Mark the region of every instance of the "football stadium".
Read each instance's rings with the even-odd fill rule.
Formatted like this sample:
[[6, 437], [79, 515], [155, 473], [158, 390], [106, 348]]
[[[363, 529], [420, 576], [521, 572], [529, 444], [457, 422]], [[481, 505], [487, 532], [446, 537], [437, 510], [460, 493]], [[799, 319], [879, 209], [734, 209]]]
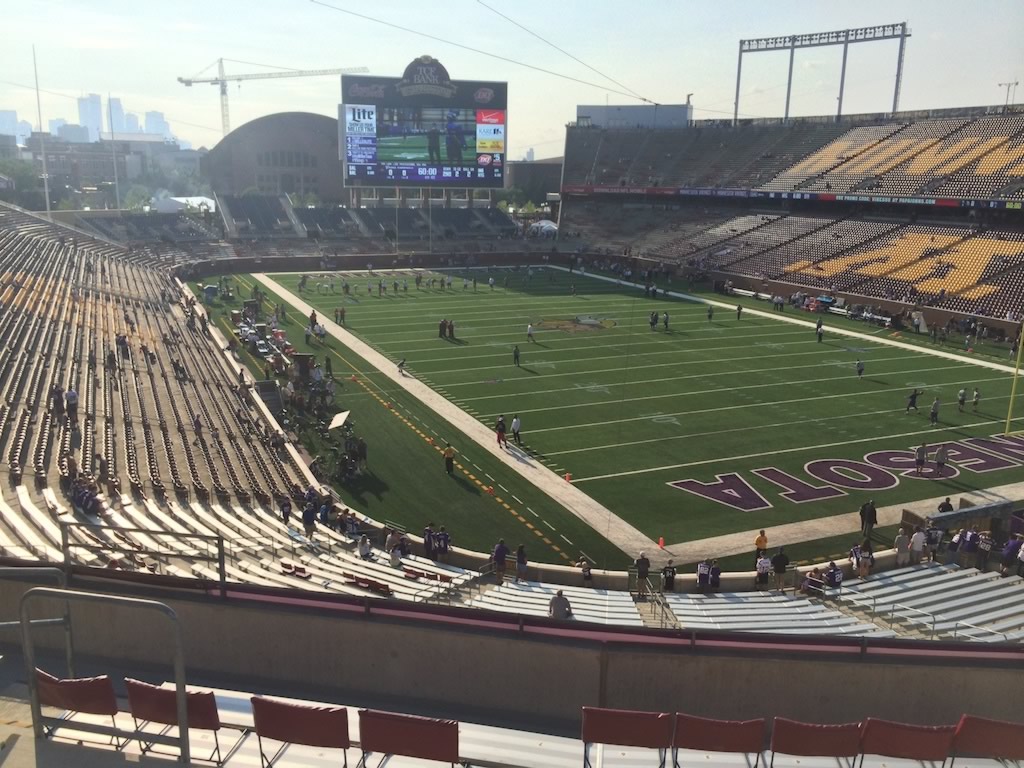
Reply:
[[[534, 164], [509, 160], [517, 83], [397, 50], [389, 70], [340, 72], [340, 97], [321, 112], [274, 111], [230, 129], [223, 59], [218, 83], [225, 131], [197, 165], [210, 196], [172, 209], [120, 204], [134, 140], [99, 139], [92, 153], [39, 128], [17, 152], [45, 191], [38, 206], [0, 194], [0, 452], [7, 469], [0, 496], [0, 626], [7, 629], [0, 666], [8, 715], [0, 725], [0, 764], [18, 766], [202, 765], [411, 767], [436, 764], [522, 768], [757, 765], [1000, 766], [1024, 760], [1024, 387], [1020, 386], [1024, 313], [1024, 104], [1002, 103], [898, 109], [910, 25], [898, 24], [740, 41], [734, 112], [696, 120], [691, 103], [663, 106], [578, 107], [576, 120], [558, 128], [558, 176], [535, 206], [508, 202]], [[848, 46], [886, 41], [899, 46], [892, 110], [843, 113]], [[790, 116], [796, 50], [842, 47], [837, 114]], [[740, 111], [744, 56], [789, 51], [785, 115], [753, 118]], [[115, 205], [50, 205], [77, 184], [82, 201], [113, 192]], [[85, 193], [84, 175], [111, 173]]]

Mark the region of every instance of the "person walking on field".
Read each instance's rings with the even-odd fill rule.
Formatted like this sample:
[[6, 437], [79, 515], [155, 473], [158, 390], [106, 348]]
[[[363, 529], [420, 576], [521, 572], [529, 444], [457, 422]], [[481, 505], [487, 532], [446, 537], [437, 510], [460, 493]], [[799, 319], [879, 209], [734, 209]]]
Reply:
[[713, 313], [714, 309], [712, 305], [709, 304], [707, 308], [707, 319], [709, 323], [711, 323], [713, 318]]
[[495, 426], [495, 429], [498, 445], [503, 448], [508, 449], [506, 434], [507, 429], [503, 414], [499, 416]]
[[858, 378], [863, 378], [865, 367], [863, 361], [858, 359], [856, 363], [856, 370]]
[[513, 351], [513, 361], [515, 367], [520, 367], [520, 351], [518, 345], [515, 345]]
[[511, 430], [517, 446], [521, 446], [520, 429], [521, 431], [521, 421], [518, 415], [515, 414], [511, 423]]
[[453, 476], [454, 466], [455, 449], [447, 442], [443, 453], [445, 464], [445, 468], [446, 472], [449, 476]]
[[940, 405], [940, 401], [938, 397], [935, 397], [930, 408], [930, 422], [932, 426], [938, 426], [938, 421]]
[[528, 323], [527, 330], [527, 341], [536, 343], [534, 337], [534, 329], [532, 323]]
[[736, 315], [737, 321], [741, 320], [741, 317], [743, 309], [742, 305], [737, 305], [736, 310]]

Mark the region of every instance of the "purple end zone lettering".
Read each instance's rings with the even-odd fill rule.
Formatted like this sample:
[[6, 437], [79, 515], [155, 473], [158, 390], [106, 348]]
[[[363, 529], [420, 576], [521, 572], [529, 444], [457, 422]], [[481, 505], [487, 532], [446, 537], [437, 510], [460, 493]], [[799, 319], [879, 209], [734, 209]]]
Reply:
[[[898, 478], [881, 468], [863, 462], [841, 459], [824, 459], [807, 463], [804, 468], [807, 473], [826, 483], [849, 489], [878, 491], [896, 487], [899, 483]], [[855, 474], [860, 477], [850, 477]], [[845, 470], [846, 474], [839, 470]]]
[[668, 485], [714, 501], [741, 511], [754, 511], [772, 508], [771, 504], [752, 487], [738, 473], [716, 474], [716, 482], [706, 483], [691, 479], [669, 482]]
[[955, 462], [960, 468], [976, 473], [982, 473], [1011, 468], [1019, 465], [1015, 462], [983, 451], [961, 442], [945, 443], [949, 462]]
[[994, 435], [990, 438], [970, 438], [962, 442], [1019, 462], [1024, 460], [1024, 438]]
[[957, 477], [960, 473], [958, 469], [947, 464], [940, 474], [934, 461], [934, 447], [930, 447], [929, 452], [932, 457], [926, 462], [921, 475], [916, 474], [916, 459], [914, 451], [905, 451], [891, 450], [874, 452], [865, 456], [864, 460], [876, 466], [898, 471], [901, 477], [920, 480], [930, 480]]
[[777, 468], [768, 467], [752, 470], [752, 473], [783, 489], [781, 496], [794, 503], [803, 503], [847, 495], [845, 491], [829, 486], [813, 486]]

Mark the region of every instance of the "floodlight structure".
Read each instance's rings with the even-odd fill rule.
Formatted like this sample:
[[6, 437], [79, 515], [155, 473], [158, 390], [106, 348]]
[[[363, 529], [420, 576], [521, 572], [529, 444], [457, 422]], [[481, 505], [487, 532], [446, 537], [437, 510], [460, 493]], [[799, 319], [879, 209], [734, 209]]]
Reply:
[[744, 53], [768, 52], [786, 50], [790, 52], [786, 94], [784, 121], [788, 123], [794, 62], [796, 49], [803, 48], [843, 45], [842, 65], [838, 99], [837, 120], [841, 118], [847, 60], [848, 46], [854, 43], [875, 42], [895, 39], [899, 40], [892, 113], [898, 112], [906, 40], [912, 35], [906, 21], [901, 23], [824, 32], [765, 38], [740, 40], [736, 82], [736, 92], [734, 106], [734, 125], [738, 122], [739, 114], [740, 86]]

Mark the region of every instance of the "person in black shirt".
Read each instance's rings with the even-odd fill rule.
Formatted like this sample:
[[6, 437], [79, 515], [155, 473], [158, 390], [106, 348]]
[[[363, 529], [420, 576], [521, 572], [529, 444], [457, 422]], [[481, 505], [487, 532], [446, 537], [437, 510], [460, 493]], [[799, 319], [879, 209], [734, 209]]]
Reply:
[[441, 163], [440, 142], [440, 131], [436, 123], [433, 123], [427, 132], [428, 158], [428, 162], [435, 163]]
[[676, 574], [676, 569], [673, 565], [673, 561], [669, 560], [661, 572], [662, 578], [662, 592], [674, 592], [674, 581]]
[[638, 599], [645, 600], [647, 579], [648, 579], [650, 568], [650, 562], [644, 552], [640, 552], [639, 556], [634, 564], [637, 570], [638, 588]]
[[873, 528], [877, 523], [877, 512], [873, 500], [869, 500], [862, 505], [859, 512], [862, 527], [861, 531], [864, 538], [870, 538]]
[[780, 591], [784, 591], [784, 584], [785, 576], [790, 560], [789, 556], [785, 554], [783, 547], [780, 547], [775, 555], [772, 557], [771, 562], [773, 570], [776, 589]]

